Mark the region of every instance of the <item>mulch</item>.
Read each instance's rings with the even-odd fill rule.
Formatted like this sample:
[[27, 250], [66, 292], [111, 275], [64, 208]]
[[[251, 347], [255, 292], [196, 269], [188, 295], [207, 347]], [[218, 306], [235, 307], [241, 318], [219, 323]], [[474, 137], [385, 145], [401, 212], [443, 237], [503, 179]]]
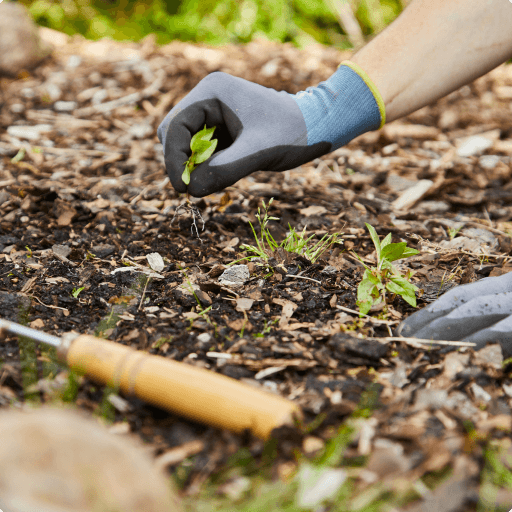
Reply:
[[[376, 258], [365, 222], [372, 224], [382, 238], [391, 231], [394, 242], [405, 241], [422, 252], [399, 265], [414, 272], [413, 282], [421, 289], [417, 306], [422, 307], [453, 286], [510, 271], [512, 220], [512, 67], [503, 66], [420, 111], [357, 139], [327, 156], [283, 173], [255, 173], [219, 194], [192, 200], [206, 222], [197, 238], [189, 215], [172, 216], [184, 199], [174, 192], [166, 176], [156, 129], [166, 112], [211, 71], [224, 71], [292, 94], [327, 78], [348, 55], [318, 45], [304, 51], [260, 40], [241, 47], [208, 48], [179, 42], [157, 48], [151, 38], [135, 45], [73, 39], [59, 46], [52, 57], [30, 74], [0, 81], [0, 309], [3, 316], [58, 336], [70, 331], [101, 335], [113, 341], [227, 375], [297, 401], [310, 421], [322, 414], [323, 421], [309, 432], [286, 428], [277, 433], [276, 475], [287, 474], [297, 446], [309, 455], [316, 453], [365, 398], [374, 411], [370, 418], [358, 418], [357, 434], [345, 453], [347, 459], [369, 456], [368, 466], [359, 470], [357, 483], [363, 488], [379, 480], [392, 488], [450, 468], [451, 476], [434, 491], [426, 492], [407, 510], [476, 510], [484, 447], [491, 441], [512, 455], [512, 375], [499, 346], [492, 344], [477, 352], [466, 347], [450, 352], [443, 346], [393, 339], [393, 329], [415, 309], [396, 296], [384, 321], [357, 317], [356, 292], [363, 270], [353, 251], [370, 264]], [[182, 493], [193, 494], [242, 446], [260, 458], [263, 442], [190, 422], [126, 396], [115, 401], [114, 432], [132, 432], [151, 446], [154, 454], [172, 472], [185, 457], [191, 457]], [[342, 232], [344, 243], [334, 246], [314, 263], [298, 256], [276, 252], [268, 267], [249, 262], [250, 280], [234, 290], [220, 284], [218, 278], [231, 262], [247, 255], [240, 246], [254, 243], [249, 222], [257, 228], [256, 210], [274, 197], [269, 213], [280, 219], [269, 224], [273, 237], [281, 241], [290, 225], [319, 239], [327, 233]], [[0, 344], [0, 406], [32, 400], [51, 401], [59, 382], [64, 386], [66, 371], [56, 369], [44, 347], [38, 348], [33, 360], [12, 336]], [[92, 413], [99, 410], [104, 390], [81, 378], [76, 405]], [[158, 252], [165, 264], [159, 271], [151, 267], [147, 255]], [[504, 490], [496, 499], [503, 505], [512, 503], [512, 492]], [[196, 290], [200, 309], [188, 283]]]

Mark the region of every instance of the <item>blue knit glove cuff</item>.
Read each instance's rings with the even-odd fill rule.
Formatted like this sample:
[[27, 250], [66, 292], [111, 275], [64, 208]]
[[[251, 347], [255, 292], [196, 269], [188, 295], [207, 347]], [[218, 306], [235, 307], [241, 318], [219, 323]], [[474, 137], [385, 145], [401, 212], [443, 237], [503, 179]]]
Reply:
[[356, 137], [366, 132], [378, 129], [385, 124], [385, 110], [384, 103], [380, 94], [365, 72], [357, 65], [349, 61], [343, 61], [335, 72], [327, 81], [321, 82], [317, 87], [311, 87], [292, 96], [297, 103], [304, 117], [308, 135], [307, 145], [311, 146], [320, 142], [328, 142], [332, 144], [331, 151], [343, 146]]

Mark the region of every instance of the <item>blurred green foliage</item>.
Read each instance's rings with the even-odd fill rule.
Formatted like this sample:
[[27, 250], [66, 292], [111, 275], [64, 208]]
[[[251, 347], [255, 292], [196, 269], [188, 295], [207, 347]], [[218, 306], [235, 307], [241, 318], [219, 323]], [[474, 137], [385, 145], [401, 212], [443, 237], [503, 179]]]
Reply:
[[[60, 0], [21, 0], [28, 8], [38, 24], [64, 32], [70, 35], [79, 33], [90, 39], [108, 37], [118, 40], [139, 40], [149, 34], [156, 33], [158, 43], [163, 44], [175, 39], [219, 45], [229, 43], [246, 43], [259, 36], [280, 42], [291, 42], [300, 48], [314, 41], [340, 48], [349, 48], [350, 44], [327, 0]], [[349, 0], [365, 37], [380, 31], [402, 11], [404, 0]]]

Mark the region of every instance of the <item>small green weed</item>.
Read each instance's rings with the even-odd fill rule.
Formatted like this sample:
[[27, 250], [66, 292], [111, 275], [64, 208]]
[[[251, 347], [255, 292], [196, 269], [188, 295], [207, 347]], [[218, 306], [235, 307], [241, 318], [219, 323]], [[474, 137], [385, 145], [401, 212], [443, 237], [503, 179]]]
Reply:
[[461, 225], [457, 227], [453, 227], [448, 229], [448, 233], [451, 241], [452, 240], [457, 236], [458, 232], [459, 233], [463, 226]]
[[72, 293], [71, 293], [74, 298], [78, 298], [78, 295], [86, 288], [84, 287], [80, 287], [78, 288], [73, 288]]
[[280, 319], [275, 319], [267, 323], [267, 320], [264, 320], [264, 326], [263, 330], [259, 333], [257, 333], [253, 334], [253, 337], [258, 338], [264, 338], [266, 334], [269, 334], [272, 328], [272, 326], [276, 324], [279, 320]]
[[267, 206], [262, 199], [263, 211], [259, 208], [257, 212], [256, 217], [260, 226], [260, 236], [258, 237], [253, 225], [249, 222], [256, 242], [256, 246], [244, 244], [239, 248], [254, 254], [235, 261], [233, 264], [243, 260], [251, 260], [259, 258], [266, 262], [280, 249], [303, 256], [314, 264], [333, 244], [342, 243], [341, 233], [335, 233], [331, 235], [324, 235], [320, 241], [313, 243], [314, 234], [306, 238], [306, 227], [299, 233], [289, 225], [289, 231], [285, 239], [280, 244], [275, 240], [268, 228], [268, 222], [279, 219], [280, 218], [269, 216], [268, 211], [273, 201], [271, 197]]
[[382, 302], [386, 303], [386, 291], [400, 296], [412, 306], [416, 308], [416, 299], [415, 292], [419, 289], [409, 281], [411, 275], [410, 271], [403, 277], [391, 262], [418, 254], [418, 250], [407, 247], [407, 242], [391, 243], [391, 232], [380, 242], [378, 235], [372, 225], [365, 223], [375, 247], [377, 255], [377, 267], [368, 267], [358, 255], [354, 253], [361, 262], [365, 268], [363, 278], [358, 287], [357, 296], [357, 303], [361, 314], [367, 314], [373, 306]]
[[207, 129], [205, 124], [204, 129], [195, 134], [192, 138], [190, 144], [190, 148], [192, 151], [191, 157], [185, 163], [185, 169], [182, 175], [182, 179], [185, 184], [189, 186], [191, 173], [197, 165], [207, 160], [212, 155], [216, 148], [218, 141], [217, 139], [210, 140], [216, 127], [209, 128]]

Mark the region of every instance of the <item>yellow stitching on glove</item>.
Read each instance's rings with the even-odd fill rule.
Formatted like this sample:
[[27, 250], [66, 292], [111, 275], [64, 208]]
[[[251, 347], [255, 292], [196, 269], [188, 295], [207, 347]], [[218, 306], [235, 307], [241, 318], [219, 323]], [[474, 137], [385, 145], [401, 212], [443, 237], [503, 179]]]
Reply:
[[349, 67], [359, 75], [371, 91], [377, 103], [379, 110], [381, 118], [381, 123], [379, 129], [383, 127], [386, 121], [386, 115], [384, 102], [377, 88], [363, 69], [356, 64], [350, 61], [346, 60], [341, 63], [338, 67], [344, 65]]

